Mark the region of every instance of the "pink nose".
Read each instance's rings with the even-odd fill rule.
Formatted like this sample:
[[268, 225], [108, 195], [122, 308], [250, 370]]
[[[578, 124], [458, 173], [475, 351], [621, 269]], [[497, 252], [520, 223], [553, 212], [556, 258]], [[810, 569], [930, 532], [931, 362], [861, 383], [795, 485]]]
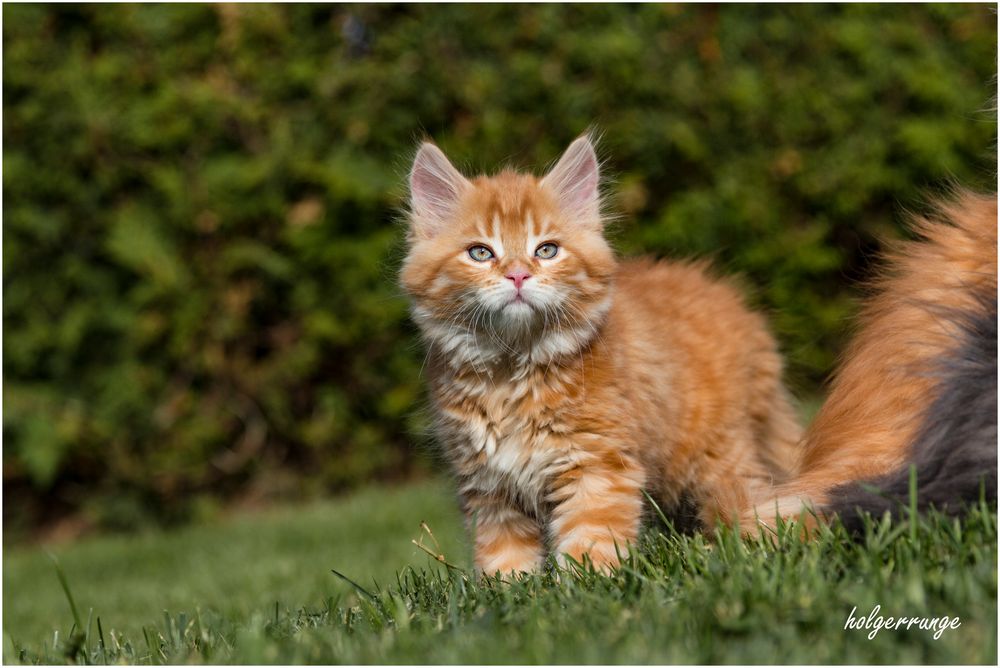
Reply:
[[524, 281], [531, 277], [531, 274], [527, 271], [523, 269], [516, 269], [506, 273], [506, 278], [513, 281], [516, 288], [519, 292]]

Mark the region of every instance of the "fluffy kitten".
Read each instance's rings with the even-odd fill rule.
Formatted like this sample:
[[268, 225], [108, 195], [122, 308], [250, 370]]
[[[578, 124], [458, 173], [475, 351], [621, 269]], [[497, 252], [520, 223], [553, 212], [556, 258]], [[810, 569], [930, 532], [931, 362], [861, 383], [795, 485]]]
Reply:
[[[796, 518], [808, 507], [822, 518], [838, 514], [849, 529], [857, 531], [861, 526], [857, 508], [881, 515], [884, 511], [897, 512], [909, 499], [909, 464], [916, 464], [919, 508], [932, 505], [952, 513], [960, 512], [965, 502], [977, 500], [983, 488], [987, 499], [997, 501], [997, 197], [960, 193], [953, 201], [940, 204], [935, 218], [917, 218], [913, 226], [919, 240], [899, 243], [890, 255], [875, 295], [862, 310], [862, 327], [846, 353], [827, 399], [803, 439], [801, 476], [763, 496], [742, 518], [741, 526], [752, 527], [759, 519], [770, 525], [775, 517]], [[813, 515], [804, 516], [807, 525], [814, 523]]]
[[639, 534], [644, 487], [667, 509], [694, 500], [700, 521], [709, 525], [728, 510], [746, 507], [751, 489], [786, 478], [800, 431], [781, 380], [781, 360], [763, 319], [747, 309], [735, 288], [709, 277], [701, 264], [642, 261], [618, 262], [604, 237], [598, 190], [599, 168], [589, 137], [580, 137], [543, 179], [513, 171], [467, 180], [435, 145], [421, 145], [410, 174], [409, 252], [400, 276], [428, 350], [427, 370], [439, 437], [457, 479], [462, 505], [475, 532], [475, 566], [488, 573], [531, 570], [540, 566], [548, 552], [580, 560], [585, 552], [597, 567], [607, 569]]

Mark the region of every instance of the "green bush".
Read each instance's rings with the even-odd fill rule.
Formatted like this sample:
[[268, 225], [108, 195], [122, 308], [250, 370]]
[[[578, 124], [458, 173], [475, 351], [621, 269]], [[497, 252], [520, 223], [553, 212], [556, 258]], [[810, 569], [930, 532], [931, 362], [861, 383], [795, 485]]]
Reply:
[[724, 271], [742, 274], [781, 338], [794, 388], [813, 394], [841, 348], [857, 287], [884, 239], [898, 234], [901, 212], [950, 179], [976, 185], [992, 182], [996, 121], [988, 108], [995, 86], [996, 22], [989, 6], [211, 6], [4, 6], [3, 436], [7, 517], [21, 522], [80, 508], [113, 525], [185, 517], [204, 495], [312, 493], [414, 472], [414, 444], [424, 431], [419, 349], [394, 277], [402, 250], [398, 218], [407, 163], [418, 138], [430, 134], [468, 172], [507, 162], [538, 169], [588, 126], [600, 129], [619, 220], [614, 241], [624, 253], [713, 257]]

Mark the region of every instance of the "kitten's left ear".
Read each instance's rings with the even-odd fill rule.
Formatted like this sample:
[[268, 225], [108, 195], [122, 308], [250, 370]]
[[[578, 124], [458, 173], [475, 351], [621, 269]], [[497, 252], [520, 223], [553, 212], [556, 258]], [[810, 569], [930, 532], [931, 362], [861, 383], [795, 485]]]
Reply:
[[557, 163], [541, 181], [542, 185], [551, 188], [559, 199], [560, 203], [566, 212], [577, 217], [591, 219], [600, 217], [599, 180], [599, 164], [590, 137], [585, 134], [572, 142]]

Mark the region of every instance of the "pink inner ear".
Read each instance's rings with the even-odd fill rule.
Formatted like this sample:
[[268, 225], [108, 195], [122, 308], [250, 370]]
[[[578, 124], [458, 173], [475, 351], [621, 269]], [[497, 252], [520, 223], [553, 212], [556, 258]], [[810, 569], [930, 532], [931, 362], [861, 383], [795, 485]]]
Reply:
[[558, 163], [543, 180], [544, 184], [552, 188], [557, 194], [563, 206], [575, 210], [596, 208], [598, 201], [599, 167], [592, 145], [587, 137], [581, 137], [573, 142], [560, 159]]
[[454, 193], [448, 185], [438, 177], [423, 169], [416, 169], [411, 176], [411, 185], [412, 195], [418, 208], [439, 210], [444, 208], [444, 204], [453, 198]]
[[572, 197], [575, 204], [582, 205], [596, 200], [599, 180], [597, 163], [593, 153], [584, 158], [584, 163], [581, 164], [576, 175], [577, 181], [577, 185], [572, 191]]
[[410, 177], [410, 191], [413, 210], [419, 217], [431, 220], [426, 222], [442, 221], [451, 214], [461, 192], [467, 181], [450, 163], [441, 151], [435, 146], [429, 143], [423, 145], [415, 158]]

